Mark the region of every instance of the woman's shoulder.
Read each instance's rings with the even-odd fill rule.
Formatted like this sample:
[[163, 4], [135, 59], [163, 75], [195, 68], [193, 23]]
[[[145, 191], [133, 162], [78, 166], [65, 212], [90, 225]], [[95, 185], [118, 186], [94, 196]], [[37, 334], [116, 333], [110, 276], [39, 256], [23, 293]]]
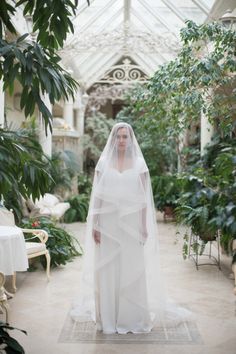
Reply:
[[137, 166], [140, 173], [143, 173], [148, 172], [148, 168], [146, 163], [143, 157], [139, 156], [138, 155], [137, 162]]
[[98, 161], [95, 168], [95, 171], [100, 171], [104, 168], [105, 162], [105, 157], [101, 156]]

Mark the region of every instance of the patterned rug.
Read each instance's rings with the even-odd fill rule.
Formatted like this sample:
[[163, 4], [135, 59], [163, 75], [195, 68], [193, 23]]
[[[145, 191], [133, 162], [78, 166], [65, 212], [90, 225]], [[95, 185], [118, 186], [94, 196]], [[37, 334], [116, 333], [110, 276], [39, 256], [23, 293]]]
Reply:
[[124, 335], [116, 334], [104, 334], [101, 332], [97, 331], [93, 322], [76, 322], [71, 319], [68, 315], [59, 337], [59, 343], [75, 343], [79, 342], [84, 343], [89, 343], [126, 344], [175, 344], [183, 345], [190, 344], [201, 344], [202, 342], [200, 334], [195, 323], [193, 322], [181, 322], [175, 327], [154, 327], [150, 333], [142, 334], [135, 334], [129, 333]]

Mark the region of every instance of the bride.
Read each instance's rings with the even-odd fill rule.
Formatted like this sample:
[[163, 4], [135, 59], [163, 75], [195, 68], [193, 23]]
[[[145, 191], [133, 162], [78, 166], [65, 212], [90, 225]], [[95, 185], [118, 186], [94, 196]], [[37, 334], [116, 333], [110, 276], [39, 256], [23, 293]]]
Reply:
[[98, 329], [106, 333], [143, 333], [151, 331], [155, 323], [162, 321], [165, 305], [164, 286], [160, 276], [159, 252], [155, 211], [149, 173], [148, 169], [134, 134], [132, 127], [126, 123], [119, 123], [114, 125], [102, 154], [96, 166], [88, 216], [83, 277], [83, 301], [81, 306], [76, 305], [71, 313], [74, 319], [79, 321], [93, 319]]

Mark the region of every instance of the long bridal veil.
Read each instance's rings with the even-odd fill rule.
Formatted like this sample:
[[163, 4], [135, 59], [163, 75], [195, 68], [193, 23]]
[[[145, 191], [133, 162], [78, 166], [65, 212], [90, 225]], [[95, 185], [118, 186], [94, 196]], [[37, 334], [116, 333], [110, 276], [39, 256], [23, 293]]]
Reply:
[[[160, 254], [156, 216], [149, 171], [131, 126], [126, 123], [117, 123], [113, 127], [105, 147], [96, 166], [87, 221], [87, 226], [83, 267], [80, 284], [80, 293], [75, 301], [71, 310], [71, 317], [77, 321], [94, 321], [99, 325], [103, 311], [111, 311], [108, 305], [114, 296], [116, 307], [115, 311], [119, 323], [120, 332], [125, 331], [125, 322], [129, 322], [129, 315], [135, 319], [138, 312], [142, 313], [143, 322], [142, 326], [148, 331], [156, 324], [166, 322], [173, 323], [188, 312], [168, 303], [166, 294], [164, 280], [161, 275]], [[96, 244], [93, 236], [95, 231], [101, 235], [101, 242]], [[150, 326], [148, 314], [152, 323]]]

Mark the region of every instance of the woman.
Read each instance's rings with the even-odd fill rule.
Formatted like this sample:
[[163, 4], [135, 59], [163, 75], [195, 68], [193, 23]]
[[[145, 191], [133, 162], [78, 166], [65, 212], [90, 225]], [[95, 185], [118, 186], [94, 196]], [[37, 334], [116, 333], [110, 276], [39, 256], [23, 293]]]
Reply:
[[[79, 319], [82, 310], [87, 314], [91, 314], [95, 321], [98, 329], [106, 333], [141, 333], [150, 332], [155, 322], [160, 320], [164, 307], [163, 285], [160, 279], [159, 252], [158, 247], [154, 205], [150, 180], [148, 169], [130, 124], [124, 123], [114, 124], [106, 145], [96, 166], [92, 193], [87, 221], [87, 233], [83, 277], [86, 282], [82, 285], [85, 291], [84, 301], [80, 308], [72, 310], [72, 317]], [[92, 290], [94, 296], [88, 300]], [[94, 316], [91, 310], [94, 302]]]

